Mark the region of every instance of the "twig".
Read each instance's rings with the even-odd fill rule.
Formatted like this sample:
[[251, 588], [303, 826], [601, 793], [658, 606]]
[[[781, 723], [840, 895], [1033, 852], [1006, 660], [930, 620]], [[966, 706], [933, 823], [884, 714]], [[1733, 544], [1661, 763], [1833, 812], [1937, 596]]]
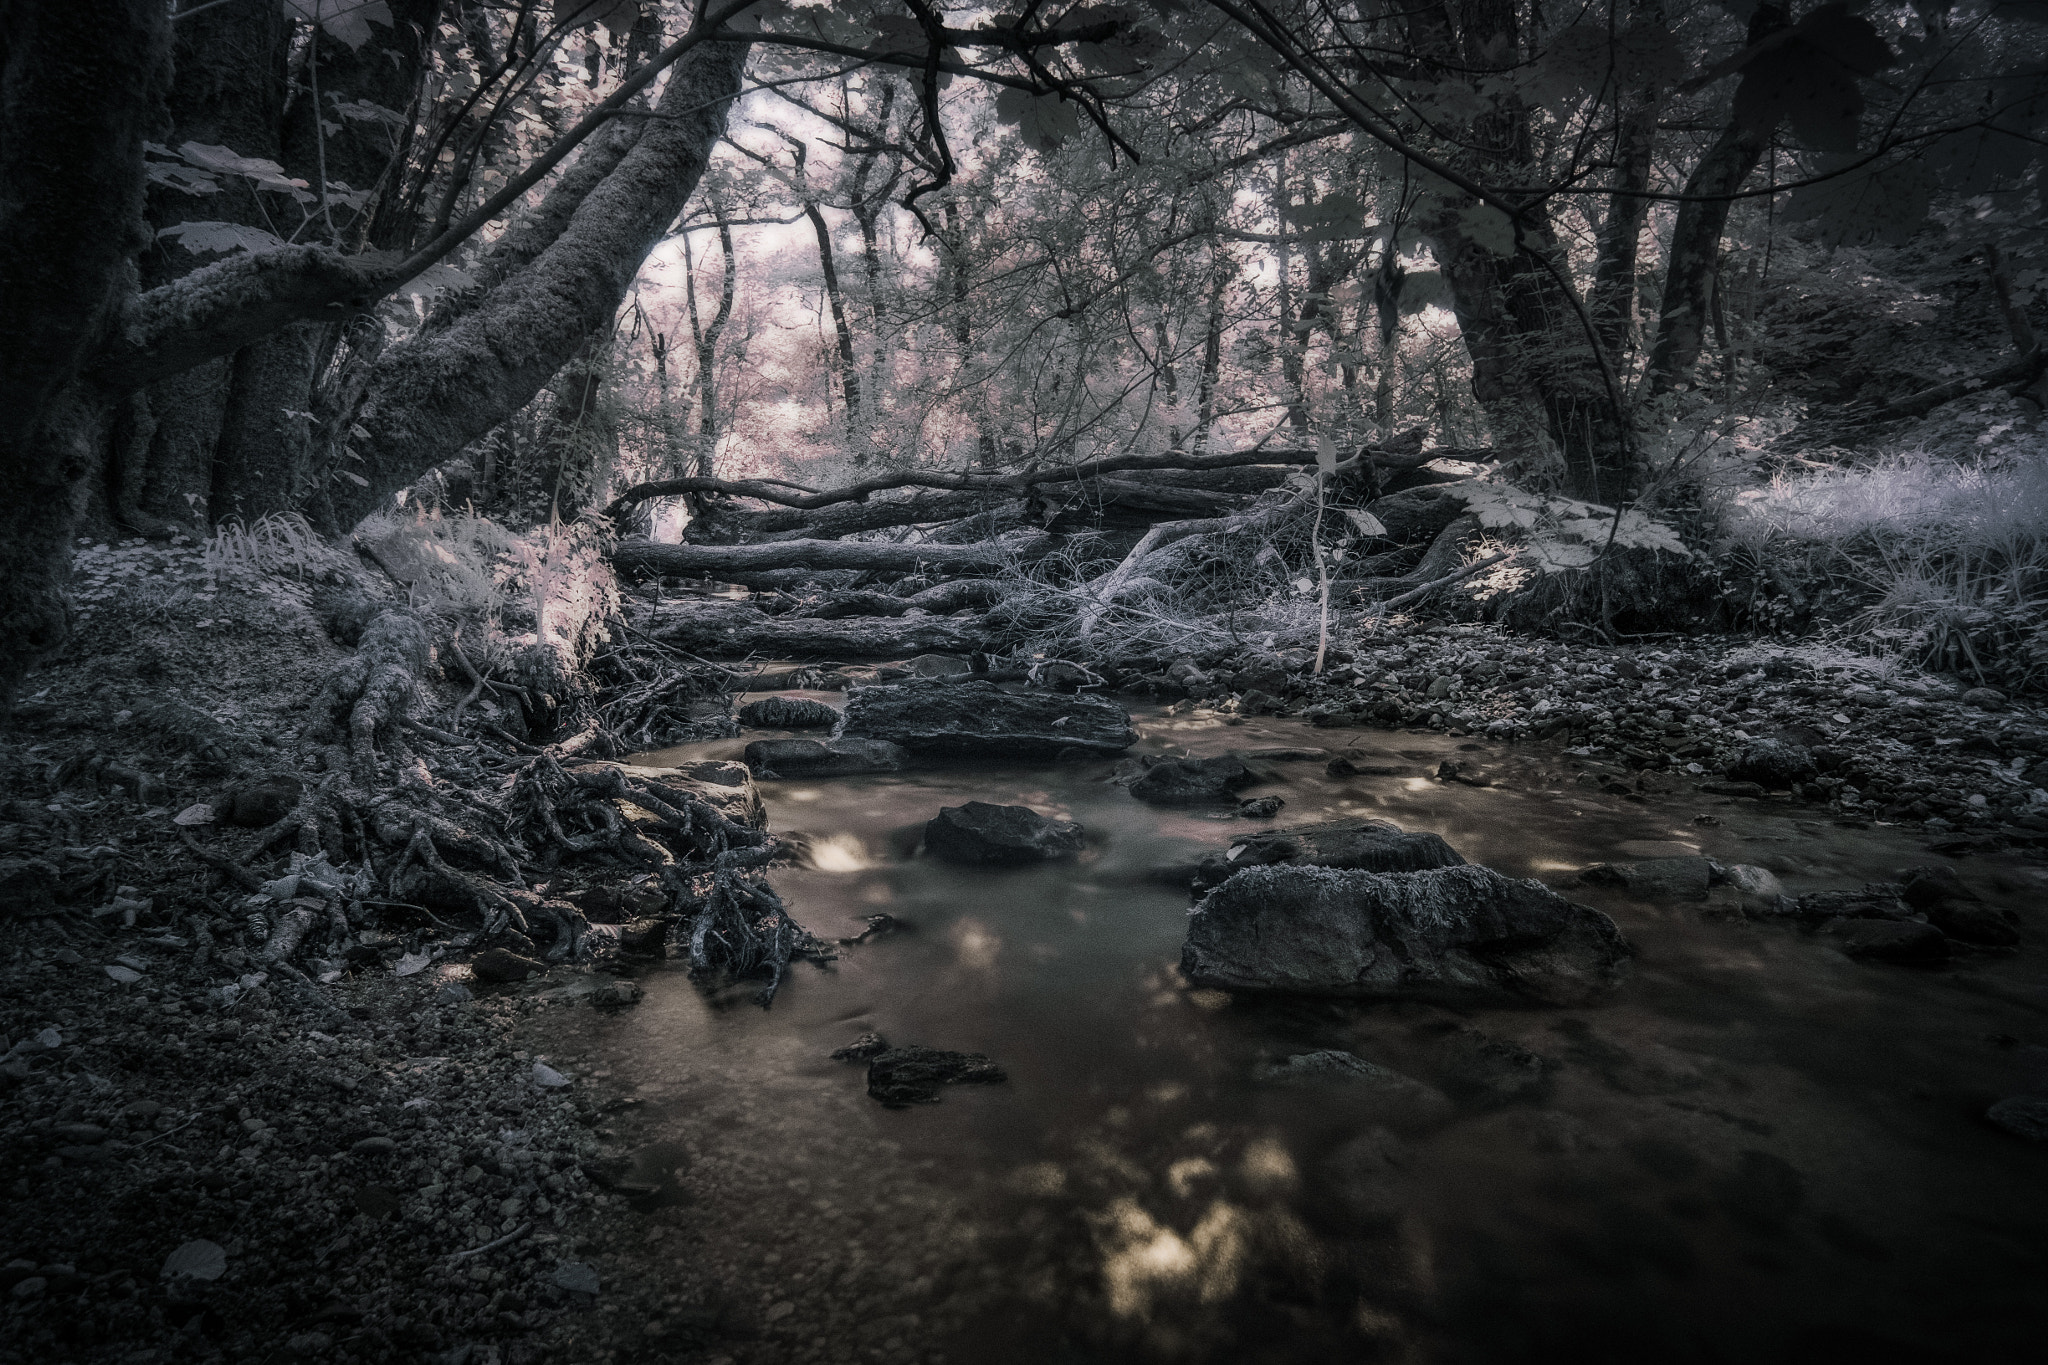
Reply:
[[450, 1260], [460, 1260], [486, 1253], [524, 1237], [532, 1228], [532, 1222], [522, 1224], [512, 1232], [480, 1246], [451, 1254]]
[[1496, 553], [1379, 604], [1375, 616], [1382, 616], [1389, 611], [1421, 599], [1436, 590], [1470, 577], [1482, 570], [1502, 561], [1513, 557], [1518, 551], [1509, 550]]
[[182, 1131], [196, 1122], [200, 1115], [195, 1113], [183, 1123], [172, 1129], [154, 1135], [136, 1144], [135, 1149], [137, 1150], [163, 1138], [168, 1137]]
[[203, 848], [184, 826], [174, 826], [178, 836], [192, 854], [208, 865], [229, 875], [246, 890], [259, 891], [265, 883], [261, 877], [227, 857]]

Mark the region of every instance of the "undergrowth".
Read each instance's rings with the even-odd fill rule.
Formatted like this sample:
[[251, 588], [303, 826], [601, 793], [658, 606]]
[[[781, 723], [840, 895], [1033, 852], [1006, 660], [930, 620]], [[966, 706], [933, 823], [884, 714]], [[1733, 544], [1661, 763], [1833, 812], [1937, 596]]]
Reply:
[[1767, 487], [1738, 494], [1724, 517], [1732, 548], [1757, 560], [1806, 560], [1804, 571], [1841, 582], [1850, 607], [1834, 624], [1875, 652], [1984, 683], [2025, 690], [2048, 684], [2048, 453], [2037, 442], [2023, 452], [1963, 461], [1920, 449], [1863, 463], [1781, 476]]

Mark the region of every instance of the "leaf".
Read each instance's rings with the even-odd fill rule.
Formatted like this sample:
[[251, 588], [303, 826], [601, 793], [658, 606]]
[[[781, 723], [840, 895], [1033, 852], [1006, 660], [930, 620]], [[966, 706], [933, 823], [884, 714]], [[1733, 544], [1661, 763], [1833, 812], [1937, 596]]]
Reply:
[[1000, 121], [1016, 127], [1026, 144], [1042, 150], [1055, 150], [1066, 139], [1079, 131], [1079, 116], [1071, 104], [1053, 97], [1035, 95], [1030, 92], [1006, 87], [996, 96], [995, 111]]
[[217, 176], [205, 170], [175, 162], [163, 161], [145, 161], [145, 167], [148, 183], [194, 195], [218, 194], [223, 188]]
[[226, 1251], [218, 1244], [204, 1239], [183, 1243], [168, 1256], [162, 1267], [161, 1276], [166, 1279], [187, 1279], [205, 1282], [217, 1280], [224, 1274], [226, 1267]]
[[299, 194], [308, 188], [309, 182], [289, 177], [278, 163], [266, 159], [241, 156], [226, 146], [187, 141], [178, 147], [178, 154], [187, 162], [206, 171], [238, 175], [250, 179], [263, 188]]
[[174, 239], [186, 250], [195, 254], [244, 250], [254, 253], [278, 249], [288, 245], [283, 240], [262, 229], [239, 224], [215, 221], [197, 221], [178, 224], [160, 231], [157, 237]]
[[336, 473], [360, 487], [368, 488], [369, 482], [366, 478], [351, 471], [337, 469]]
[[106, 974], [118, 983], [126, 985], [135, 984], [143, 979], [140, 973], [129, 967], [117, 964], [110, 964], [102, 967]]
[[431, 962], [431, 955], [424, 953], [410, 953], [401, 956], [394, 965], [394, 975], [401, 977], [416, 975], [425, 969]]
[[359, 49], [371, 36], [370, 23], [375, 22], [388, 28], [396, 26], [386, 0], [284, 0], [287, 12], [316, 26], [353, 49]]
[[1338, 458], [1335, 445], [1329, 436], [1320, 434], [1315, 437], [1316, 465], [1320, 474], [1326, 478], [1334, 475]]
[[187, 827], [211, 824], [217, 819], [215, 809], [209, 804], [203, 802], [190, 805], [173, 817], [173, 824]]
[[1368, 537], [1386, 537], [1388, 533], [1383, 523], [1369, 512], [1358, 509], [1345, 509], [1344, 514], [1354, 527], [1358, 535]]
[[533, 1064], [532, 1075], [535, 1084], [544, 1088], [560, 1088], [572, 1084], [571, 1079], [543, 1063], [537, 1061]]

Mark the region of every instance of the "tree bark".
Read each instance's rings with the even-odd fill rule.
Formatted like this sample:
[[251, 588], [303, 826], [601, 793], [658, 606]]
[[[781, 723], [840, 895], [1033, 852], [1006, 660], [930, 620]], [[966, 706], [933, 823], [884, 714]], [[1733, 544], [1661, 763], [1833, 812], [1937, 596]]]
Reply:
[[886, 618], [860, 617], [832, 620], [787, 616], [770, 616], [747, 604], [735, 603], [668, 603], [656, 608], [644, 626], [659, 641], [703, 655], [730, 657], [754, 655], [797, 660], [891, 659], [931, 652], [966, 654], [986, 650], [996, 643], [997, 632], [980, 619], [933, 616]]
[[443, 332], [416, 337], [383, 353], [372, 374], [367, 399], [354, 418], [370, 435], [358, 445], [365, 486], [336, 485], [332, 494], [338, 518], [350, 525], [396, 491], [524, 406], [614, 313], [639, 267], [687, 201], [723, 128], [729, 102], [738, 94], [746, 44], [705, 43], [691, 50], [674, 68], [651, 124], [614, 171], [588, 194], [558, 238]]
[[1051, 551], [1058, 538], [1041, 532], [1029, 532], [999, 541], [975, 545], [907, 544], [900, 543], [794, 540], [743, 545], [674, 545], [638, 540], [622, 543], [611, 558], [618, 569], [680, 575], [696, 575], [798, 568], [821, 570], [850, 569], [866, 571], [903, 573], [932, 570], [958, 574], [986, 571], [1014, 561], [1036, 559]]
[[[1773, 130], [1732, 118], [1689, 177], [1673, 228], [1657, 334], [1647, 368], [1652, 393], [1664, 393], [1684, 385], [1698, 361], [1709, 320], [1709, 294], [1735, 192], [1753, 172], [1770, 144]], [[1752, 46], [1788, 24], [1788, 6], [1766, 0], [1750, 18], [1748, 38]]]
[[77, 382], [78, 371], [118, 318], [120, 300], [136, 287], [135, 258], [145, 246], [143, 140], [154, 132], [169, 79], [170, 34], [166, 9], [158, 0], [10, 0], [0, 9], [0, 303], [0, 613], [0, 715], [10, 709], [20, 682], [36, 659], [62, 644], [69, 626], [64, 594], [74, 530], [113, 404]]
[[[1617, 91], [1614, 177], [1619, 192], [1610, 195], [1598, 240], [1594, 280], [1587, 299], [1588, 310], [1600, 340], [1617, 370], [1624, 368], [1632, 346], [1640, 239], [1651, 201], [1641, 193], [1648, 189], [1661, 93], [1653, 83]], [[1663, 21], [1663, 0], [1637, 0], [1632, 17], [1659, 25]]]
[[835, 331], [845, 410], [845, 424], [849, 443], [860, 439], [861, 379], [856, 360], [853, 337], [840, 286], [830, 229], [815, 201], [806, 200], [803, 210], [812, 225], [816, 236], [825, 291]]

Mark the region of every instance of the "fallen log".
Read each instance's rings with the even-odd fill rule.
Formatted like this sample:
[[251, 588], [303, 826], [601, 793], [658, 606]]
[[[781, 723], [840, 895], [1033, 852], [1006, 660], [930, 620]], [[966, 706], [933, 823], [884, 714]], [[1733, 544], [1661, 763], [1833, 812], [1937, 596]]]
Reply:
[[[874, 494], [908, 487], [1017, 497], [1040, 485], [1083, 481], [1112, 474], [1139, 471], [1207, 471], [1254, 465], [1314, 465], [1316, 450], [1256, 448], [1201, 457], [1180, 451], [1112, 456], [1072, 465], [1030, 469], [1008, 474], [955, 473], [948, 471], [905, 471], [879, 476], [841, 489], [811, 492], [775, 479], [729, 480], [701, 477], [676, 478], [640, 484], [622, 492], [604, 512], [613, 519], [646, 498], [707, 493], [758, 500], [797, 510], [815, 510], [840, 504], [863, 502]], [[1387, 472], [1412, 469], [1437, 459], [1492, 460], [1494, 452], [1461, 448], [1395, 452], [1364, 447], [1345, 461]]]
[[926, 653], [964, 654], [987, 651], [999, 642], [999, 631], [980, 617], [916, 616], [825, 619], [792, 615], [770, 616], [747, 603], [669, 603], [655, 608], [637, 624], [659, 642], [696, 653], [729, 657], [753, 655], [792, 660], [894, 659]]
[[1002, 597], [1001, 587], [988, 579], [960, 579], [938, 584], [906, 597], [901, 597], [878, 591], [860, 590], [827, 594], [814, 602], [806, 602], [787, 615], [821, 620], [840, 619], [859, 616], [896, 618], [903, 616], [914, 609], [933, 615], [943, 616], [968, 607], [980, 608], [992, 605]]
[[621, 544], [611, 557], [616, 568], [677, 575], [708, 575], [726, 582], [731, 574], [790, 569], [840, 570], [907, 573], [925, 570], [956, 574], [984, 572], [1015, 562], [1039, 559], [1052, 549], [1058, 538], [1042, 532], [1022, 532], [995, 542], [975, 545], [947, 545], [931, 543], [859, 542], [803, 539], [740, 545], [665, 544], [635, 539]]

